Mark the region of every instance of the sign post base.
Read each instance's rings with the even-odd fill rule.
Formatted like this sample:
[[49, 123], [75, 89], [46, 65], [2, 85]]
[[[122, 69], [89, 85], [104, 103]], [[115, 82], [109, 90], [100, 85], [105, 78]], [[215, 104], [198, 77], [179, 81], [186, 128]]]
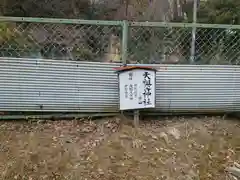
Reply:
[[134, 126], [135, 128], [139, 127], [139, 121], [140, 117], [139, 119], [140, 114], [139, 110], [134, 110]]

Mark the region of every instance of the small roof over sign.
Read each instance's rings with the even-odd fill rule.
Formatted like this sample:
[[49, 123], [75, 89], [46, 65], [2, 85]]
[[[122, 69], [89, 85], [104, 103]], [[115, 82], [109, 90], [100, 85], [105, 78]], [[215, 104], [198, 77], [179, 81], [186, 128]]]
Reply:
[[114, 68], [114, 69], [117, 73], [121, 73], [122, 72], [131, 70], [136, 69], [141, 69], [148, 70], [157, 71], [155, 68], [147, 66], [123, 66], [121, 67]]

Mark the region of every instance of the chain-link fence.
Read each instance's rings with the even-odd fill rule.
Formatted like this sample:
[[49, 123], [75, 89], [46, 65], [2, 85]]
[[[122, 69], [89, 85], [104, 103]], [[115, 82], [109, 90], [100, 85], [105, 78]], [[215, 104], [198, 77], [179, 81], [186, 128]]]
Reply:
[[190, 57], [191, 37], [191, 28], [173, 27], [148, 27], [134, 26], [130, 28], [129, 49], [129, 55], [128, 57], [130, 61], [140, 63], [181, 63], [188, 63]]
[[195, 63], [200, 64], [213, 64], [215, 65], [220, 64], [239, 65], [240, 63], [240, 28], [236, 26], [236, 28], [232, 27], [224, 28], [225, 27], [220, 25], [219, 28], [215, 27], [216, 28], [207, 28], [203, 27], [201, 28], [197, 28], [196, 37]]
[[[20, 18], [0, 17], [0, 57], [30, 58], [67, 59], [85, 61], [134, 63], [155, 64], [163, 63], [172, 64], [187, 64], [191, 63], [198, 64], [239, 64], [240, 60], [240, 26], [199, 24], [169, 23], [133, 22], [126, 23], [126, 21], [97, 21], [79, 20], [57, 19]], [[193, 41], [193, 35], [195, 35], [195, 40]], [[192, 30], [196, 27], [196, 32]], [[194, 61], [190, 61], [192, 56]], [[191, 52], [193, 44], [195, 45]]]
[[95, 22], [93, 25], [86, 21], [71, 23], [57, 23], [33, 22], [35, 21], [29, 22], [27, 18], [26, 21], [18, 22], [0, 22], [0, 56], [3, 57], [32, 58], [63, 59], [68, 59], [86, 61], [120, 61], [120, 44], [119, 44], [121, 37], [121, 28], [118, 22]]
[[[187, 64], [191, 63], [198, 64], [240, 64], [240, 26], [220, 25], [199, 24], [195, 25], [194, 24], [172, 23], [158, 23], [142, 22], [140, 23], [132, 23], [130, 30], [129, 36], [128, 60], [138, 63], [156, 63], [179, 64]], [[191, 54], [192, 47], [194, 44], [193, 54]], [[191, 62], [191, 56], [193, 56], [193, 62]], [[196, 27], [196, 31], [191, 31]], [[195, 35], [195, 40], [192, 39]]]

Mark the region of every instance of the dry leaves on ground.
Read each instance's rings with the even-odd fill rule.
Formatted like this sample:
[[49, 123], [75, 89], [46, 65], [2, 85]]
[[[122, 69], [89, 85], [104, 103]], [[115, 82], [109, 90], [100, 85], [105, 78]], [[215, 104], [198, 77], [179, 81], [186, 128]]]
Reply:
[[91, 180], [95, 179], [110, 180], [131, 180], [129, 179], [144, 180], [156, 179], [174, 180], [178, 179], [191, 180], [198, 179], [205, 180], [221, 180], [226, 179], [226, 168], [235, 163], [240, 161], [240, 139], [239, 134], [240, 126], [240, 122], [236, 120], [224, 120], [220, 117], [184, 118], [173, 118], [152, 120], [141, 122], [140, 127], [135, 129], [127, 123], [119, 118], [109, 118], [93, 121], [51, 121], [44, 123], [36, 123], [32, 124], [25, 122], [1, 122], [0, 127], [0, 137], [1, 141], [0, 150], [0, 179], [7, 180], [19, 179], [20, 180], [49, 180]]

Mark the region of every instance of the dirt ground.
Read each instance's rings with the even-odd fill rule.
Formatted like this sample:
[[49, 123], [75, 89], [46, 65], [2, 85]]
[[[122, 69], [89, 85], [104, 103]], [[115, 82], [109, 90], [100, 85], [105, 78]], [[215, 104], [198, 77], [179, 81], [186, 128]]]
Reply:
[[223, 119], [222, 117], [213, 117], [185, 118], [181, 117], [167, 118], [162, 117], [151, 120], [142, 121], [138, 129], [133, 128], [128, 120], [122, 120], [118, 117], [91, 121], [51, 121], [30, 123], [28, 122], [0, 122], [0, 137], [1, 141], [0, 148], [0, 179], [5, 180], [89, 180], [97, 179], [104, 180], [191, 180], [199, 179], [205, 180], [226, 180], [225, 168], [235, 162], [240, 162], [240, 120]]

